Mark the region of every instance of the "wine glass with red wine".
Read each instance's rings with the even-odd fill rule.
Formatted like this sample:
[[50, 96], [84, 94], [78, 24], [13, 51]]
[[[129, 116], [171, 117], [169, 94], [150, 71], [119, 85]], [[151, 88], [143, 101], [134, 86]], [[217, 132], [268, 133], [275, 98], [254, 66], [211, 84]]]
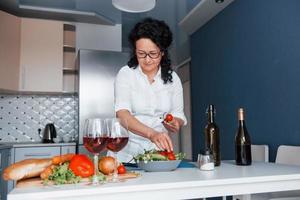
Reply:
[[86, 119], [84, 124], [84, 128], [83, 141], [85, 148], [94, 155], [94, 175], [92, 180], [92, 184], [95, 185], [99, 184], [98, 177], [97, 179], [98, 169], [98, 159], [99, 153], [105, 150], [108, 142], [108, 133], [106, 124], [104, 119], [96, 118], [92, 119]]
[[118, 163], [117, 158], [117, 154], [120, 150], [124, 148], [128, 142], [129, 137], [128, 130], [128, 125], [126, 120], [118, 118], [111, 118], [106, 120], [109, 133], [109, 137], [107, 145], [107, 149], [113, 152], [114, 153], [115, 161], [115, 167], [112, 180], [113, 182], [117, 182], [118, 180], [118, 174], [117, 169]]

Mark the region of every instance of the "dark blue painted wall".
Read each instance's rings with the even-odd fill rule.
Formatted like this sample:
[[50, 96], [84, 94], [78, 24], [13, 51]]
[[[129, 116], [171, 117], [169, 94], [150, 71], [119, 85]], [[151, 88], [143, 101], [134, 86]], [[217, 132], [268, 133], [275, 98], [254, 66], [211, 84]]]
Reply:
[[206, 122], [205, 109], [208, 104], [212, 103], [216, 105], [217, 110], [216, 121], [220, 128], [221, 146], [222, 159], [234, 159], [234, 138], [237, 127], [237, 111], [238, 107], [244, 107], [246, 112], [246, 122], [253, 144], [268, 144], [270, 148], [270, 159], [274, 162], [278, 144], [300, 145], [300, 33], [300, 0], [236, 0], [214, 18], [192, 35], [191, 40], [192, 63], [191, 67], [192, 97], [193, 149], [194, 157], [203, 146], [203, 129]]

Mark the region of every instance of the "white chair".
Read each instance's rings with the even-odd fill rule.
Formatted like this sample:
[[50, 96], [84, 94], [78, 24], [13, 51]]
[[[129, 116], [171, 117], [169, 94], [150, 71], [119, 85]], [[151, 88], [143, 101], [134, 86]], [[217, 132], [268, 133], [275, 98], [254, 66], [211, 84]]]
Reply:
[[275, 162], [280, 164], [284, 164], [300, 166], [300, 146], [292, 146], [280, 145], [277, 151], [276, 160]]
[[252, 161], [258, 161], [269, 162], [269, 149], [268, 145], [251, 145]]
[[[282, 164], [295, 165], [300, 166], [300, 146], [290, 146], [282, 145], [278, 147], [275, 163]], [[251, 195], [251, 200], [300, 200], [300, 189], [296, 191], [275, 192], [270, 193], [254, 194]]]
[[[251, 145], [252, 162], [253, 161], [258, 161], [265, 162], [269, 162], [269, 149], [268, 145]], [[251, 195], [249, 194], [247, 195], [237, 195], [233, 196], [233, 200], [251, 200]]]

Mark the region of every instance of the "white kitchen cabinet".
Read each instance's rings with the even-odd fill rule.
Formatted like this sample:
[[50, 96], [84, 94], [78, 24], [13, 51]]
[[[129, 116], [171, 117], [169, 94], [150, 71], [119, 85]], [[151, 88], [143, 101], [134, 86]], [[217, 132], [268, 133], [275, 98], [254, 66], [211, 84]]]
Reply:
[[63, 23], [58, 21], [36, 19], [22, 18], [21, 21], [21, 36], [20, 65], [21, 69], [20, 76], [20, 91], [31, 91], [54, 92], [62, 92], [63, 74], [63, 69], [62, 71], [63, 63]]
[[14, 161], [15, 162], [17, 162], [25, 159], [36, 158], [50, 158], [57, 155], [60, 155], [60, 148], [59, 146], [55, 146], [53, 147], [31, 147], [15, 148]]
[[18, 90], [19, 86], [20, 62], [20, 36], [21, 20], [20, 18], [0, 10], [0, 89], [11, 90]]
[[70, 146], [61, 146], [61, 152], [62, 156], [64, 154], [72, 153], [76, 153], [76, 146], [74, 145]]
[[35, 19], [23, 18], [18, 17], [2, 11], [0, 11], [0, 89], [16, 91], [50, 92], [63, 92], [63, 39], [64, 35], [63, 28], [63, 22], [59, 21]]
[[17, 162], [25, 159], [36, 158], [50, 158], [54, 156], [70, 153], [75, 153], [76, 151], [76, 144], [64, 145], [66, 144], [55, 144], [52, 143], [48, 145], [46, 144], [40, 144], [44, 146], [36, 146], [32, 145], [32, 146], [21, 147], [17, 147], [13, 148], [13, 158], [12, 163]]

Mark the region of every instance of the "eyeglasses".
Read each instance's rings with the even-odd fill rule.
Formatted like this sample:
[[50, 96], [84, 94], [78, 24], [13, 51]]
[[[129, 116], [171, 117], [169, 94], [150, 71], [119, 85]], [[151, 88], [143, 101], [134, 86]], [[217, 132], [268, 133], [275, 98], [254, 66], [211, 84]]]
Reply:
[[151, 59], [155, 59], [159, 58], [160, 54], [161, 56], [161, 51], [151, 51], [148, 53], [147, 53], [144, 51], [137, 51], [136, 54], [138, 58], [146, 58], [148, 55]]

